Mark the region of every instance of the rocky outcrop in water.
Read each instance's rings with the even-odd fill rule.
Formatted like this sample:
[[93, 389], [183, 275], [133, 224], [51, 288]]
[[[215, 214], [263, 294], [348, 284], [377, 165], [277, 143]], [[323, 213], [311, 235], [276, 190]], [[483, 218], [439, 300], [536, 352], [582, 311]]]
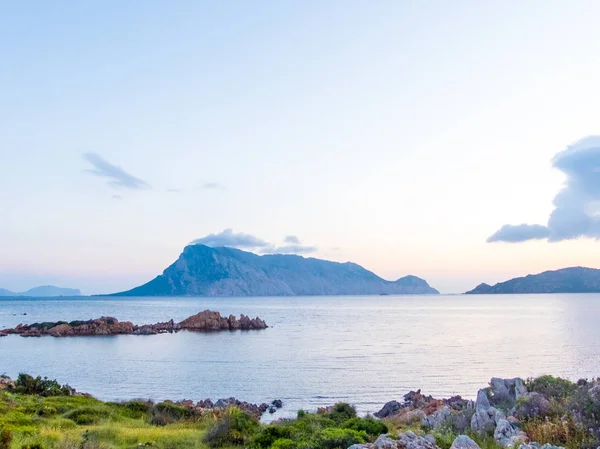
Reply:
[[232, 315], [224, 317], [218, 312], [206, 310], [177, 323], [172, 320], [153, 324], [135, 325], [128, 321], [121, 322], [113, 317], [103, 317], [86, 321], [80, 321], [64, 322], [66, 321], [35, 323], [28, 325], [19, 324], [16, 328], [0, 330], [0, 335], [16, 334], [25, 337], [37, 337], [48, 335], [55, 337], [93, 336], [128, 335], [148, 335], [177, 332], [182, 330], [197, 331], [248, 330], [267, 329], [267, 324], [258, 317], [252, 319], [242, 314], [239, 319]]
[[175, 402], [173, 403], [177, 405], [186, 408], [196, 414], [201, 415], [208, 412], [224, 410], [230, 407], [236, 407], [253, 416], [259, 418], [266, 412], [271, 410], [271, 408], [275, 409], [280, 408], [284, 405], [279, 400], [273, 401], [270, 406], [268, 403], [254, 404], [239, 400], [233, 397], [225, 399], [220, 399], [214, 402], [210, 399], [206, 399], [195, 403], [190, 400], [186, 400]]

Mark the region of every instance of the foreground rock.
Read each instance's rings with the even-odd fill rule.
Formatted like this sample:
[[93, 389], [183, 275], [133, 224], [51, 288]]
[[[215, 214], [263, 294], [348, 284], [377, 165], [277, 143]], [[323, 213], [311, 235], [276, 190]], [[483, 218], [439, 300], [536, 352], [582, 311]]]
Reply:
[[245, 330], [255, 330], [264, 329], [268, 327], [264, 321], [257, 317], [252, 319], [242, 314], [238, 320], [233, 314], [228, 317], [221, 316], [219, 312], [206, 310], [177, 323], [172, 320], [155, 324], [135, 325], [128, 321], [121, 322], [112, 317], [103, 317], [86, 321], [32, 323], [31, 325], [19, 324], [16, 328], [0, 330], [0, 336], [5, 336], [9, 334], [16, 334], [25, 337], [38, 337], [46, 335], [57, 337], [87, 336], [134, 335], [148, 335], [177, 332], [181, 330], [198, 331]]
[[351, 445], [349, 449], [440, 449], [435, 442], [435, 439], [432, 435], [418, 436], [412, 431], [407, 431], [407, 432], [400, 434], [395, 438], [388, 434], [379, 436], [376, 441], [372, 443]]

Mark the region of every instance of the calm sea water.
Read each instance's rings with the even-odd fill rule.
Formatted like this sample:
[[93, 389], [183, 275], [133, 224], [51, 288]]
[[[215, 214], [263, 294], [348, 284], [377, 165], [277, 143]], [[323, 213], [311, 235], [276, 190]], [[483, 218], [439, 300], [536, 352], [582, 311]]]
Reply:
[[256, 402], [282, 399], [285, 404], [282, 414], [290, 414], [301, 408], [312, 409], [344, 400], [353, 404], [362, 412], [375, 412], [386, 401], [399, 398], [411, 389], [422, 388], [424, 393], [442, 396], [458, 394], [471, 398], [492, 376], [525, 377], [550, 373], [573, 379], [600, 376], [600, 295], [440, 296], [309, 297], [263, 298], [174, 298], [0, 299], [0, 328], [11, 327], [23, 322], [87, 319], [108, 315], [140, 324], [174, 319], [180, 320], [207, 308], [226, 314], [247, 314], [264, 318], [271, 327], [265, 331], [168, 334], [164, 335], [67, 338], [24, 338], [16, 336], [0, 338], [0, 370], [14, 377], [20, 372], [45, 375], [106, 400], [143, 398], [179, 400], [230, 397]]

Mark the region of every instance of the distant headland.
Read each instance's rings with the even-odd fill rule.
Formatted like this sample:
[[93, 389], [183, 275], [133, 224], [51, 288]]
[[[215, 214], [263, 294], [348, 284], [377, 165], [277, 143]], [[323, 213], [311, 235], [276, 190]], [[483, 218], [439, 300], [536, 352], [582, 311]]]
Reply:
[[473, 290], [466, 292], [466, 294], [516, 294], [539, 293], [596, 293], [600, 292], [600, 270], [596, 269], [581, 267], [571, 267], [552, 271], [548, 271], [541, 273], [512, 279], [505, 282], [498, 283], [492, 286], [484, 283], [480, 284]]
[[289, 296], [402, 294], [439, 294], [438, 290], [433, 288], [424, 280], [415, 276], [407, 276], [394, 281], [387, 281], [357, 264], [349, 262], [341, 263], [293, 255], [260, 255], [228, 247], [210, 247], [199, 244], [186, 246], [179, 258], [160, 275], [146, 284], [127, 291], [116, 293], [111, 296]]
[[23, 292], [14, 292], [1, 288], [0, 289], [0, 297], [58, 297], [60, 296], [71, 297], [82, 296], [81, 291], [77, 289], [56, 287], [49, 285], [32, 288]]

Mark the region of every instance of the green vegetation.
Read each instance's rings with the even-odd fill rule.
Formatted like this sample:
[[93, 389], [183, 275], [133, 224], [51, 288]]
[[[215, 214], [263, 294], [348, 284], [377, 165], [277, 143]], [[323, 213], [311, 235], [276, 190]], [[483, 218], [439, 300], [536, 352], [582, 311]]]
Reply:
[[[423, 427], [420, 422], [410, 425], [400, 425], [394, 420], [382, 421], [369, 417], [358, 417], [354, 408], [345, 402], [311, 413], [300, 410], [295, 419], [283, 419], [267, 425], [236, 407], [223, 410], [196, 411], [167, 401], [155, 404], [149, 401], [103, 402], [88, 396], [78, 395], [69, 387], [45, 378], [20, 375], [13, 387], [10, 383], [0, 384], [0, 449], [126, 449], [141, 448], [172, 449], [187, 448], [210, 449], [345, 449], [352, 445], [375, 441], [382, 434], [396, 434], [410, 430], [420, 435], [432, 433], [440, 449], [449, 449], [458, 434], [467, 434], [483, 449], [502, 449], [491, 434], [480, 435], [469, 431], [470, 414], [463, 415], [465, 423], [459, 426], [457, 420], [449, 419], [445, 425], [430, 429]], [[526, 382], [533, 394], [519, 400], [515, 409], [521, 410], [520, 426], [532, 440], [542, 444], [548, 443], [572, 449], [597, 447], [600, 439], [600, 389], [597, 382], [582, 381], [575, 383], [548, 376]]]
[[237, 408], [200, 413], [170, 402], [154, 403], [139, 400], [119, 403], [103, 402], [91, 397], [73, 394], [72, 389], [45, 378], [20, 375], [12, 388], [0, 389], [0, 449], [112, 449], [155, 448], [160, 449], [203, 448], [298, 449], [345, 449], [352, 444], [372, 441], [389, 429], [385, 424], [370, 417], [358, 418], [354, 407], [342, 403], [315, 413], [300, 412], [297, 419], [280, 421], [267, 425]]

